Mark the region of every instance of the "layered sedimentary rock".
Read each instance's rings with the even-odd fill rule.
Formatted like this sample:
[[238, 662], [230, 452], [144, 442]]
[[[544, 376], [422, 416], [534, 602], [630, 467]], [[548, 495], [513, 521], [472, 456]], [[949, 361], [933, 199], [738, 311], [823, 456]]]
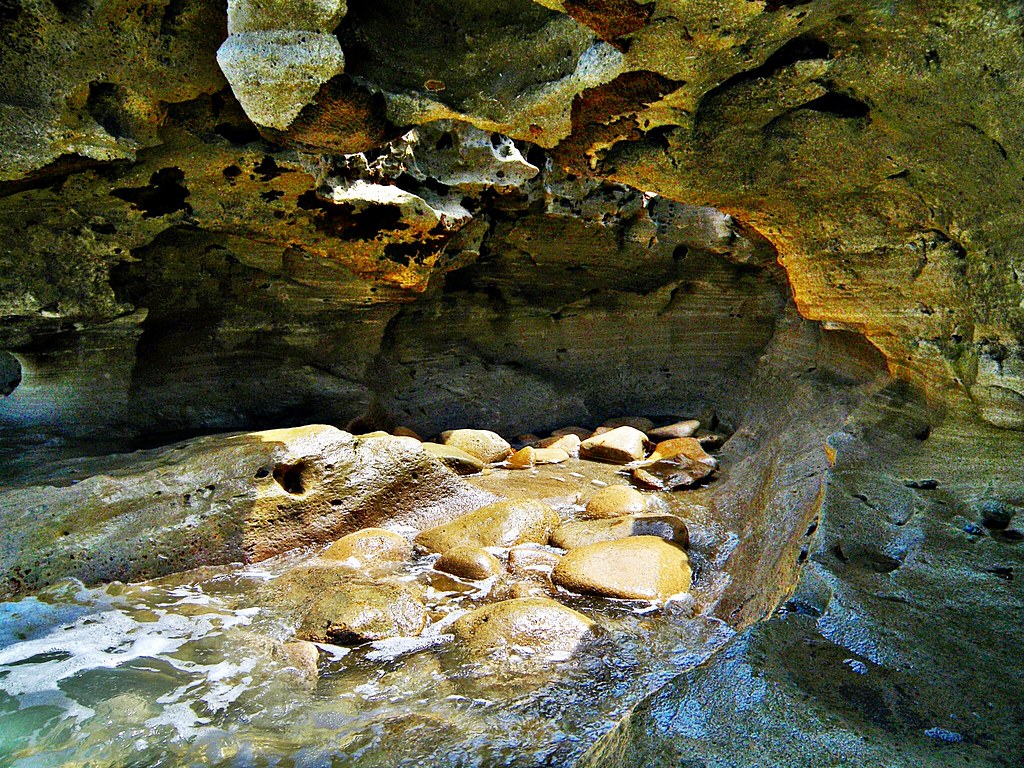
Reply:
[[[724, 452], [734, 464], [706, 511], [736, 536], [723, 570], [757, 578], [722, 581], [715, 613], [745, 633], [711, 666], [687, 674], [643, 706], [593, 753], [594, 765], [753, 759], [735, 732], [756, 733], [777, 764], [897, 761], [1019, 763], [1019, 698], [1008, 684], [1019, 671], [1019, 513], [1024, 506], [1024, 265], [1019, 228], [1023, 110], [1019, 7], [1015, 3], [773, 2], [429, 2], [232, 4], [232, 15], [200, 1], [14, 0], [0, 8], [0, 448], [4, 481], [32, 476], [52, 456], [118, 450], [187, 433], [322, 421], [362, 429], [404, 424], [426, 435], [471, 425], [513, 435], [628, 413], [685, 417], [713, 408], [734, 432]], [[782, 603], [788, 618], [762, 623]], [[276, 87], [253, 93], [256, 76]]]

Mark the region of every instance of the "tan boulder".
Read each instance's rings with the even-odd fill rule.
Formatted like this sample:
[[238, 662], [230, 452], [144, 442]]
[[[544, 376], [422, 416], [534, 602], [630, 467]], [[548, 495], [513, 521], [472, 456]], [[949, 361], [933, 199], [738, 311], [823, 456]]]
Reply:
[[485, 464], [480, 458], [452, 445], [446, 445], [430, 442], [425, 442], [420, 445], [424, 451], [458, 474], [467, 475], [478, 473], [484, 468]]
[[694, 435], [701, 426], [701, 422], [694, 419], [689, 419], [676, 422], [672, 424], [647, 430], [647, 434], [651, 439], [656, 441], [690, 437]]
[[567, 434], [569, 435], [552, 436], [539, 441], [535, 447], [546, 449], [556, 449], [564, 451], [569, 457], [578, 457], [579, 453], [579, 448], [582, 441], [578, 435], [574, 434]]
[[284, 643], [281, 647], [281, 654], [287, 667], [295, 671], [301, 678], [314, 682], [318, 676], [319, 649], [311, 642], [303, 640]]
[[687, 555], [681, 548], [655, 536], [636, 536], [613, 541], [596, 543], [572, 550], [565, 555], [552, 574], [553, 581], [560, 586], [573, 592], [594, 594], [607, 597], [630, 599], [663, 600], [689, 590], [691, 582], [691, 571]]
[[647, 441], [644, 433], [632, 427], [622, 426], [592, 437], [582, 441], [579, 452], [580, 458], [596, 460], [619, 464], [624, 464], [643, 459], [645, 455], [645, 445]]
[[525, 660], [533, 657], [539, 661], [561, 658], [577, 649], [581, 643], [594, 634], [596, 626], [588, 617], [546, 597], [525, 597], [496, 603], [479, 608], [459, 618], [450, 628], [456, 639], [471, 656], [484, 661], [508, 661], [512, 656]]
[[412, 546], [406, 538], [396, 533], [379, 528], [366, 528], [343, 537], [334, 543], [323, 552], [321, 557], [328, 560], [343, 561], [362, 568], [373, 566], [404, 562], [412, 556]]
[[449, 550], [442, 555], [434, 565], [435, 570], [451, 574], [467, 580], [482, 580], [500, 574], [503, 570], [503, 565], [495, 556], [481, 548], [469, 546], [461, 546]]
[[585, 519], [598, 519], [618, 517], [624, 515], [641, 514], [647, 510], [647, 498], [637, 490], [627, 485], [612, 485], [597, 491], [588, 501], [581, 517]]
[[558, 514], [548, 505], [532, 499], [510, 499], [491, 504], [461, 516], [449, 523], [425, 530], [415, 537], [415, 544], [427, 551], [444, 553], [458, 546], [491, 547], [509, 547], [529, 542], [546, 544], [551, 532], [559, 522]]
[[441, 436], [443, 444], [460, 449], [476, 457], [485, 463], [501, 462], [513, 453], [511, 445], [494, 431], [475, 429], [458, 429], [444, 432]]
[[669, 514], [639, 514], [606, 519], [581, 520], [565, 523], [554, 530], [551, 536], [552, 545], [569, 550], [596, 543], [638, 536], [656, 536], [685, 548], [689, 543], [688, 530], [685, 523], [679, 517]]
[[426, 609], [410, 588], [403, 585], [383, 582], [367, 583], [351, 583], [325, 593], [315, 600], [303, 616], [297, 635], [298, 639], [344, 645], [350, 645], [393, 637], [419, 635], [426, 623], [427, 617]]

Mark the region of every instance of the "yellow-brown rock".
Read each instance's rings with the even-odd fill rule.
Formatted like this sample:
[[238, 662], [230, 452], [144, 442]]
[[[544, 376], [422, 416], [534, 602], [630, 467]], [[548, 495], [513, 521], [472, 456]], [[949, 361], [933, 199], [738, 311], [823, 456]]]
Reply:
[[503, 571], [502, 563], [493, 555], [482, 548], [469, 546], [460, 546], [449, 550], [442, 555], [434, 565], [435, 570], [447, 573], [468, 580], [482, 580], [498, 574]]
[[422, 442], [422, 449], [427, 453], [458, 474], [463, 475], [475, 474], [483, 469], [486, 464], [481, 459], [453, 445], [448, 445], [430, 442]]
[[351, 583], [325, 593], [311, 605], [304, 615], [297, 634], [300, 639], [315, 642], [327, 642], [342, 645], [349, 645], [392, 637], [419, 635], [426, 623], [427, 615], [423, 604], [407, 586], [390, 583], [378, 582], [374, 583]]
[[510, 499], [491, 504], [464, 515], [446, 524], [425, 530], [415, 537], [415, 544], [427, 551], [444, 553], [458, 546], [489, 547], [509, 547], [529, 542], [546, 544], [551, 532], [559, 522], [559, 517], [549, 505], [530, 499]]
[[568, 550], [596, 543], [638, 536], [656, 536], [686, 548], [689, 543], [688, 530], [684, 521], [675, 515], [652, 513], [591, 520], [578, 520], [565, 523], [554, 530], [551, 536], [551, 545]]
[[652, 462], [663, 459], [673, 459], [680, 456], [705, 464], [710, 467], [717, 468], [719, 462], [708, 453], [696, 438], [690, 437], [668, 439], [658, 443], [648, 460]]
[[457, 448], [476, 457], [485, 463], [501, 462], [511, 455], [513, 451], [510, 444], [494, 431], [479, 429], [458, 429], [444, 432], [441, 436], [443, 444]]
[[408, 559], [412, 553], [412, 546], [406, 538], [394, 532], [379, 528], [366, 528], [343, 537], [326, 549], [321, 555], [324, 559], [347, 562], [357, 567], [365, 567], [402, 562]]
[[570, 591], [626, 599], [662, 600], [689, 590], [691, 582], [691, 571], [687, 555], [681, 548], [655, 536], [637, 536], [614, 541], [591, 544], [568, 552], [553, 572], [552, 577], [555, 583]]
[[697, 431], [701, 425], [700, 421], [693, 419], [688, 419], [664, 426], [655, 428], [647, 431], [648, 436], [653, 440], [663, 441], [671, 439], [692, 437]]
[[647, 499], [642, 493], [627, 485], [612, 485], [597, 491], [588, 501], [581, 517], [585, 519], [593, 519], [612, 518], [625, 515], [640, 514], [646, 511]]
[[632, 427], [621, 426], [594, 436], [582, 441], [579, 452], [580, 458], [596, 460], [619, 464], [624, 464], [645, 458], [645, 445], [647, 441], [644, 433]]
[[596, 626], [588, 617], [551, 599], [539, 597], [525, 597], [492, 604], [475, 610], [459, 618], [451, 627], [457, 641], [472, 657], [488, 661], [505, 661], [511, 656], [533, 658], [538, 661], [560, 658], [575, 651], [582, 642], [593, 634]]
[[578, 457], [579, 453], [579, 448], [582, 441], [578, 434], [567, 434], [565, 435], [553, 435], [538, 442], [536, 447], [547, 449], [557, 449], [565, 451], [571, 457]]

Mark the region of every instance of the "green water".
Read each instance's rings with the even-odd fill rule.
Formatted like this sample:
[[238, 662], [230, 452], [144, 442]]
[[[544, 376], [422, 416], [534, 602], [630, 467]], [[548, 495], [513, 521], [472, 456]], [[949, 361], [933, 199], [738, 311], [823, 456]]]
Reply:
[[[559, 596], [561, 601], [599, 621], [603, 632], [569, 659], [511, 669], [467, 664], [444, 631], [447, 616], [487, 600], [487, 585], [464, 585], [457, 591], [426, 590], [433, 620], [422, 638], [370, 644], [353, 649], [322, 646], [316, 678], [289, 668], [280, 644], [293, 639], [295, 619], [261, 600], [279, 573], [303, 560], [302, 553], [255, 566], [209, 570], [142, 585], [88, 589], [70, 582], [35, 597], [0, 605], [0, 765], [22, 768], [42, 766], [495, 766], [568, 765], [643, 696], [680, 671], [700, 662], [731, 635], [731, 630], [716, 619], [695, 615], [693, 599], [657, 607], [636, 602]], [[696, 594], [715, 589], [714, 565], [697, 556]], [[405, 574], [406, 579], [437, 586], [425, 559]]]

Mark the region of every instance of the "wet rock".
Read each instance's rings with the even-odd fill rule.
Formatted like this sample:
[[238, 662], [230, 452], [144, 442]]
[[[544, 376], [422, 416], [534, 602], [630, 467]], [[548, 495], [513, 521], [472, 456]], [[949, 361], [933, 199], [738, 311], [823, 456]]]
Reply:
[[657, 460], [631, 470], [631, 476], [634, 482], [642, 488], [669, 491], [681, 488], [689, 487], [711, 476], [715, 470], [706, 464], [688, 458], [681, 455], [672, 459], [662, 460]]
[[290, 642], [284, 643], [281, 648], [283, 659], [288, 666], [296, 671], [300, 677], [308, 681], [315, 681], [319, 673], [318, 669], [319, 649], [311, 642], [303, 640]]
[[679, 547], [656, 536], [634, 536], [618, 540], [596, 543], [574, 549], [567, 553], [553, 572], [552, 579], [558, 585], [570, 591], [626, 599], [664, 600], [673, 595], [688, 591], [691, 583], [691, 571], [686, 553]]
[[509, 466], [515, 468], [529, 468], [537, 465], [562, 463], [569, 459], [569, 454], [565, 451], [558, 448], [535, 448], [531, 446], [526, 446], [513, 454], [508, 460]]
[[256, 561], [300, 547], [325, 544], [351, 532], [384, 523], [404, 524], [422, 528], [451, 520], [496, 498], [465, 483], [409, 439], [387, 436], [359, 439], [328, 425], [309, 426], [245, 434], [211, 436], [135, 454], [93, 459], [74, 465], [73, 482], [47, 483], [0, 491], [0, 595], [35, 589], [65, 577], [75, 577], [88, 584], [113, 581], [138, 581], [203, 566]]
[[310, 607], [302, 619], [297, 635], [301, 640], [347, 645], [393, 637], [419, 635], [426, 623], [427, 615], [425, 607], [408, 587], [390, 583], [350, 583], [320, 596]]
[[645, 417], [633, 416], [623, 416], [610, 419], [604, 422], [600, 428], [614, 429], [623, 426], [630, 426], [648, 435], [654, 427], [654, 422]]
[[689, 543], [688, 530], [683, 520], [672, 514], [638, 514], [605, 519], [581, 520], [566, 523], [553, 530], [551, 537], [552, 545], [568, 550], [600, 542], [611, 541], [633, 536], [656, 536], [685, 548]]
[[549, 598], [526, 597], [501, 602], [479, 608], [459, 618], [451, 627], [456, 639], [471, 657], [483, 661], [506, 661], [516, 659], [544, 661], [563, 658], [577, 649], [586, 639], [594, 634], [597, 625], [587, 617]]
[[581, 517], [585, 519], [594, 519], [611, 518], [626, 515], [642, 514], [647, 508], [647, 500], [645, 496], [635, 489], [625, 485], [612, 485], [597, 491], [588, 501]]
[[643, 432], [628, 426], [622, 426], [589, 438], [582, 441], [579, 452], [580, 458], [596, 460], [619, 464], [624, 464], [644, 458], [645, 454], [646, 437]]
[[548, 575], [561, 559], [561, 554], [549, 548], [537, 546], [524, 545], [510, 548], [506, 565], [511, 575], [522, 578], [534, 578]]
[[470, 475], [481, 471], [486, 464], [476, 456], [454, 446], [428, 442], [421, 443], [423, 450], [460, 475]]
[[723, 435], [718, 433], [701, 431], [695, 436], [702, 447], [707, 450], [714, 450], [720, 448], [725, 442], [727, 438]]
[[547, 449], [556, 449], [564, 451], [571, 457], [579, 457], [579, 448], [582, 441], [578, 435], [574, 434], [557, 436], [553, 435], [538, 442], [537, 447]]
[[528, 446], [535, 446], [539, 443], [541, 438], [537, 435], [530, 433], [517, 435], [514, 440], [515, 443], [523, 447]]
[[482, 580], [497, 575], [503, 571], [503, 565], [495, 556], [481, 548], [469, 546], [461, 546], [450, 549], [443, 554], [433, 566], [436, 570], [451, 574], [467, 580]]
[[494, 595], [500, 599], [507, 600], [529, 598], [535, 598], [550, 599], [552, 588], [550, 585], [546, 586], [541, 582], [534, 580], [525, 580], [521, 581], [515, 581], [501, 586]]
[[407, 427], [402, 426], [398, 426], [391, 430], [391, 435], [402, 437], [409, 437], [421, 442], [422, 444], [423, 440], [422, 437], [415, 431]]
[[712, 468], [718, 468], [718, 461], [707, 452], [697, 439], [689, 437], [671, 439], [659, 442], [647, 460], [652, 463], [658, 460], [668, 460], [683, 457], [705, 464]]
[[653, 440], [661, 441], [678, 438], [685, 438], [692, 437], [697, 431], [701, 425], [700, 421], [693, 419], [688, 419], [664, 426], [655, 428], [647, 431], [648, 436]]
[[466, 514], [449, 523], [423, 531], [415, 537], [415, 544], [427, 551], [444, 553], [458, 546], [486, 547], [509, 547], [529, 542], [546, 544], [552, 530], [559, 522], [558, 516], [549, 505], [530, 499], [513, 499], [496, 502]]
[[412, 556], [412, 546], [406, 538], [396, 533], [381, 528], [367, 528], [342, 537], [323, 552], [321, 557], [328, 560], [345, 561], [357, 567], [362, 567], [403, 562]]
[[510, 444], [496, 433], [488, 430], [472, 429], [459, 429], [441, 433], [442, 441], [445, 445], [458, 448], [476, 457], [485, 463], [492, 463], [502, 461], [509, 457], [513, 452]]

